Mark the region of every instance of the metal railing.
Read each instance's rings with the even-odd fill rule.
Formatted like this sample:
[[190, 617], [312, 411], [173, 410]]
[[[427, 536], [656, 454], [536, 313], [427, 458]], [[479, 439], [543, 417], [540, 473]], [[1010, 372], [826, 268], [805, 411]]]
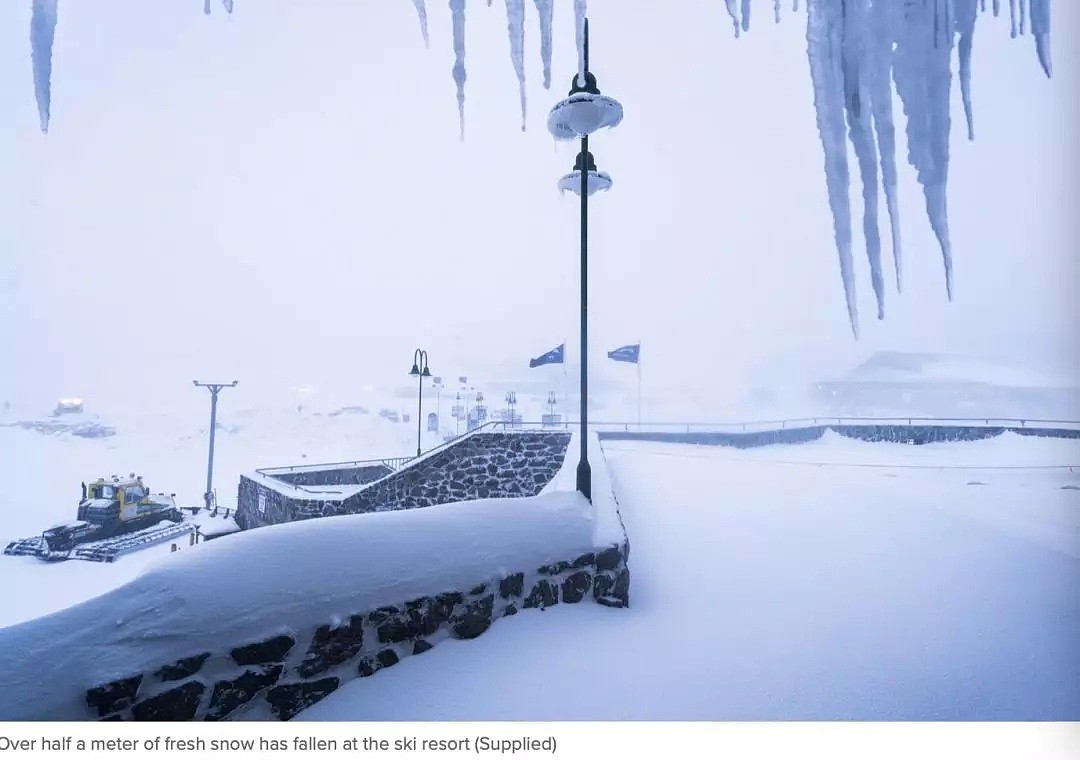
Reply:
[[[598, 432], [620, 431], [625, 432], [722, 433], [754, 432], [823, 426], [867, 426], [892, 425], [954, 427], [1035, 428], [1044, 427], [1067, 430], [1080, 430], [1080, 421], [1024, 418], [990, 417], [967, 418], [907, 417], [831, 417], [822, 416], [730, 422], [634, 422], [600, 421], [589, 423], [590, 428]], [[558, 432], [578, 428], [581, 422], [562, 420], [554, 425], [536, 421], [516, 421], [492, 420], [423, 452], [420, 458], [425, 459], [457, 444], [468, 437], [484, 432]], [[277, 467], [257, 468], [255, 472], [268, 477], [279, 475], [334, 469], [369, 467], [382, 465], [396, 471], [416, 460], [416, 455]]]
[[[1080, 430], [1080, 421], [1026, 418], [988, 417], [950, 418], [928, 417], [840, 417], [820, 416], [810, 417], [728, 422], [635, 422], [589, 421], [589, 427], [597, 431], [614, 430], [627, 432], [636, 431], [696, 433], [723, 432], [753, 432], [823, 426], [866, 426], [889, 425], [954, 427], [980, 427], [1033, 428], [1046, 427], [1055, 429]], [[525, 430], [549, 430], [565, 427], [577, 427], [581, 424], [576, 421], [561, 422], [554, 426], [533, 421], [515, 423], [512, 429]], [[510, 423], [497, 422], [493, 424], [506, 426]]]

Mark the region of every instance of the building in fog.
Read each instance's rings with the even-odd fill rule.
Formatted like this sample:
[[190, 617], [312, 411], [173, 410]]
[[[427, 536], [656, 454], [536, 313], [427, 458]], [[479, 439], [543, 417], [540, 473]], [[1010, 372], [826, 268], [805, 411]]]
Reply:
[[1049, 377], [1028, 369], [943, 355], [916, 353], [878, 352], [852, 370], [839, 377], [815, 383], [811, 390], [813, 401], [823, 414], [843, 416], [999, 417], [1038, 419], [1077, 419], [1080, 415], [1080, 388], [1073, 383]]

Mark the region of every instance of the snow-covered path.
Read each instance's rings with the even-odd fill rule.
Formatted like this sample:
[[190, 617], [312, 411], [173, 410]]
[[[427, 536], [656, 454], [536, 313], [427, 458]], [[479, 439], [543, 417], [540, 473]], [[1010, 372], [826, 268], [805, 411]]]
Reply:
[[[1077, 463], [1078, 442], [1009, 438], [989, 441], [916, 447], [838, 441], [748, 451], [620, 442], [606, 446], [631, 541], [632, 607], [624, 611], [584, 605], [525, 611], [473, 641], [450, 641], [366, 679], [353, 682], [300, 716], [306, 719], [404, 720], [773, 719], [1080, 719], [1080, 493], [1076, 475], [1064, 470], [945, 470], [912, 468], [911, 464]], [[809, 466], [798, 461], [889, 462], [898, 468]]]

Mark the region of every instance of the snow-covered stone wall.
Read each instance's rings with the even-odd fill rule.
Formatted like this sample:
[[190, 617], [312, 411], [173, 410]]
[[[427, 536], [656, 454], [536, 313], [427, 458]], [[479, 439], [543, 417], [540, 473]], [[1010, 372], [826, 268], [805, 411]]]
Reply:
[[[561, 468], [571, 436], [566, 431], [518, 431], [503, 433], [477, 432], [446, 448], [424, 456], [393, 473], [351, 490], [343, 483], [318, 482], [320, 471], [308, 471], [305, 475], [312, 483], [285, 483], [277, 476], [268, 477], [251, 474], [240, 477], [237, 523], [244, 529], [319, 517], [418, 508], [473, 499], [532, 496], [540, 492]], [[341, 486], [318, 490], [304, 485]]]
[[103, 720], [223, 720], [253, 711], [249, 716], [287, 720], [352, 679], [369, 677], [411, 655], [422, 654], [446, 639], [474, 639], [489, 629], [495, 621], [532, 609], [542, 610], [560, 603], [573, 604], [591, 600], [613, 607], [627, 606], [629, 593], [628, 544], [623, 544], [482, 582], [470, 588], [424, 596], [370, 610], [363, 610], [317, 624], [302, 633], [283, 633], [261, 640], [242, 643], [228, 650], [195, 652], [149, 671], [135, 673], [86, 689], [85, 702], [90, 716]]
[[737, 448], [752, 448], [776, 444], [802, 443], [819, 439], [829, 430], [842, 436], [872, 442], [888, 442], [920, 445], [940, 442], [984, 440], [1010, 432], [1021, 435], [1043, 437], [1080, 438], [1080, 429], [1007, 426], [892, 424], [857, 425], [822, 424], [802, 427], [791, 427], [765, 431], [723, 432], [693, 431], [689, 432], [639, 431], [603, 431], [598, 436], [604, 440], [644, 440], [660, 442], [731, 446]]
[[[48, 616], [0, 630], [0, 720], [216, 720], [246, 717], [287, 720], [350, 680], [366, 678], [448, 639], [473, 639], [507, 618], [557, 605], [591, 602], [617, 609], [630, 604], [629, 544], [599, 443], [593, 434], [593, 501], [573, 490], [577, 447], [563, 434], [558, 445], [554, 438], [506, 437], [501, 444], [530, 455], [562, 453], [540, 494], [518, 498], [486, 498], [411, 509], [327, 517], [249, 530], [167, 556], [130, 582], [99, 597]], [[478, 441], [467, 451], [491, 450], [491, 438], [484, 447]]]

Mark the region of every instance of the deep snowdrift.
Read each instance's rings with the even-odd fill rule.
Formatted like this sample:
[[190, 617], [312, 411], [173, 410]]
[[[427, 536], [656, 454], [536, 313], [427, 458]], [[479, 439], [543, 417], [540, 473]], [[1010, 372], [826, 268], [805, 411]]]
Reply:
[[316, 623], [434, 593], [466, 587], [524, 568], [532, 568], [594, 549], [592, 507], [576, 493], [555, 492], [525, 499], [476, 501], [407, 511], [328, 518], [270, 527], [231, 536], [168, 557], [132, 581], [100, 597], [52, 615], [0, 631], [0, 680], [4, 694], [0, 715], [4, 720], [83, 716], [86, 707], [75, 697], [62, 708], [56, 707], [56, 693], [80, 694], [83, 689], [200, 652], [256, 641], [286, 631], [306, 630]]
[[[429, 653], [344, 687], [296, 719], [339, 720], [1073, 720], [1080, 718], [1080, 495], [1080, 474], [1063, 469], [999, 470], [987, 465], [1080, 463], [1080, 443], [1004, 436], [987, 441], [919, 446], [861, 442], [831, 437], [809, 444], [750, 450], [620, 442], [605, 446], [632, 545], [633, 604], [620, 612], [590, 605], [517, 615], [512, 625], [495, 625], [481, 640], [448, 642]], [[984, 465], [980, 470], [949, 469], [953, 465]]]

